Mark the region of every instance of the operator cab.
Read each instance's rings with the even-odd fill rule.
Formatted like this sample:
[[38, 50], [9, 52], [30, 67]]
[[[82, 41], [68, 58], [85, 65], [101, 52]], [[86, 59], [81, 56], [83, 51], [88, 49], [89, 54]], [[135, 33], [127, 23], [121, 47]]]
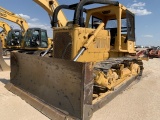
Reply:
[[18, 29], [13, 29], [15, 30], [11, 30], [9, 31], [7, 36], [6, 39], [7, 46], [20, 46], [22, 37], [22, 31]]
[[24, 38], [25, 46], [26, 47], [30, 47], [31, 48], [35, 47], [46, 48], [48, 47], [48, 40], [47, 31], [43, 29], [39, 28], [29, 28], [26, 33]]
[[[86, 10], [88, 20], [85, 22], [87, 23], [86, 26], [87, 27], [89, 28], [89, 22], [93, 23], [92, 24], [92, 28], [96, 29], [101, 22], [103, 22], [105, 24], [104, 29], [109, 31], [111, 36], [110, 41], [110, 45], [113, 46], [115, 45], [115, 41], [117, 36], [125, 37], [124, 43], [125, 42], [126, 44], [127, 40], [130, 40], [135, 41], [135, 27], [134, 29], [135, 23], [134, 18], [134, 14], [129, 11], [122, 5], [122, 13], [119, 17], [118, 14], [118, 10], [114, 9], [114, 6], [112, 5], [107, 5], [109, 6], [104, 6], [102, 7], [97, 9], [97, 8]], [[121, 31], [122, 32], [117, 32], [117, 31]], [[120, 20], [120, 24], [119, 22], [118, 20]]]

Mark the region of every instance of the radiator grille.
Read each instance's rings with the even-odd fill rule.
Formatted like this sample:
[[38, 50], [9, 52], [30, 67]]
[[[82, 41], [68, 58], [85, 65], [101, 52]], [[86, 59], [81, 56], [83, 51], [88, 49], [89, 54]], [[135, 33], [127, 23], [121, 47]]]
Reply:
[[70, 60], [71, 59], [72, 47], [72, 38], [70, 34], [68, 33], [70, 32], [58, 32], [55, 34], [54, 43], [54, 57], [57, 58], [66, 59]]

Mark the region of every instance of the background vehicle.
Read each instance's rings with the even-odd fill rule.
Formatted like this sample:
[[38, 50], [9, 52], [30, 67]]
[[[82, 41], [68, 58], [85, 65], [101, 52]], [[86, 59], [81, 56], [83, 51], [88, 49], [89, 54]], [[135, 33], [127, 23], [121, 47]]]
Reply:
[[157, 47], [153, 47], [148, 49], [148, 56], [151, 58], [160, 58], [160, 47], [159, 46]]
[[28, 24], [25, 19], [1, 7], [0, 8], [0, 17], [4, 19], [8, 20], [17, 24], [20, 26], [21, 30], [15, 30], [10, 32], [7, 37], [7, 48], [12, 49], [20, 49], [24, 51], [28, 51], [43, 50], [47, 49], [48, 47], [51, 43], [51, 39], [49, 39], [47, 35], [47, 31], [43, 29], [39, 28], [28, 28]]
[[[55, 9], [55, 8], [59, 6], [59, 4], [57, 0], [33, 0], [33, 1], [42, 7], [48, 14], [50, 18], [51, 21], [52, 19], [53, 13]], [[64, 11], [60, 11], [58, 15], [58, 21], [59, 19], [58, 24], [59, 27], [66, 26], [68, 22], [67, 18], [66, 17], [63, 12]]]
[[158, 46], [156, 47], [152, 46], [153, 47], [138, 48], [136, 48], [137, 54], [137, 56], [141, 57], [143, 59], [148, 59], [151, 58], [149, 59], [158, 58], [160, 57], [160, 47]]
[[[11, 31], [8, 37], [7, 38], [7, 44], [8, 42], [7, 48], [15, 48], [13, 49], [17, 48], [20, 48], [21, 46], [20, 44], [23, 36], [24, 36], [25, 33], [28, 28], [28, 22], [27, 24], [26, 20], [19, 16], [9, 11], [2, 7], [0, 7], [0, 18], [2, 18], [6, 20], [8, 20], [17, 24], [20, 26], [21, 30]], [[12, 42], [13, 40], [13, 44]]]
[[[17, 30], [16, 34], [14, 34], [15, 32], [13, 31], [10, 32], [7, 37], [7, 43], [9, 44], [5, 46], [10, 50], [17, 49], [21, 49], [20, 53], [21, 52], [23, 52], [31, 54], [35, 53], [35, 51], [40, 50], [44, 51], [42, 50], [48, 49], [46, 53], [45, 54], [51, 49], [52, 39], [47, 37], [47, 31], [39, 28], [32, 28], [28, 29], [28, 25], [26, 21], [22, 18], [11, 12], [1, 7], [0, 8], [1, 12], [0, 13], [0, 17], [15, 23], [19, 25], [22, 30], [23, 31], [18, 30]], [[42, 0], [33, 0], [39, 5], [46, 10], [50, 17], [50, 19], [52, 15], [55, 8], [59, 5], [57, 1], [50, 0], [46, 1]], [[57, 17], [61, 18], [61, 23], [59, 20], [59, 26], [65, 25], [67, 22], [67, 20], [63, 13], [64, 12], [60, 12], [59, 16]], [[4, 61], [2, 56], [0, 57], [2, 62], [3, 63], [0, 63], [1, 66], [4, 66]], [[39, 52], [35, 54], [42, 54], [40, 53]], [[11, 38], [14, 36], [15, 39]], [[20, 31], [19, 32], [19, 34], [17, 32]], [[3, 43], [2, 46], [4, 45]], [[4, 36], [3, 37], [4, 39]], [[14, 42], [11, 42], [12, 41]]]
[[2, 56], [3, 52], [1, 40], [0, 41], [0, 71], [9, 71], [10, 69], [11, 68], [7, 65]]
[[[56, 8], [53, 14], [52, 21], [52, 25], [54, 32], [53, 36], [54, 46], [53, 44], [52, 58], [43, 57], [15, 52], [11, 53], [11, 83], [5, 86], [11, 91], [20, 96], [33, 106], [44, 114], [52, 119], [76, 119], [87, 120], [92, 116], [93, 112], [100, 108], [121, 92], [138, 77], [140, 77], [142, 73], [143, 67], [142, 61], [136, 58], [135, 43], [135, 27], [134, 14], [129, 11], [126, 7], [115, 1], [93, 0], [81, 0], [79, 3], [71, 5], [61, 5]], [[74, 10], [73, 26], [58, 27], [58, 12], [62, 9]], [[94, 6], [90, 9], [85, 9], [85, 5], [91, 5], [95, 3], [108, 4], [104, 6], [94, 8]], [[86, 15], [84, 19], [84, 11]], [[115, 24], [110, 24], [110, 22]]]
[[[55, 8], [59, 6], [59, 4], [57, 0], [45, 0], [47, 1], [41, 0], [32, 0], [39, 5], [48, 13], [50, 20], [52, 20], [53, 13], [55, 9]], [[64, 13], [62, 13], [64, 12], [60, 10], [58, 14], [58, 22], [57, 27], [62, 27], [72, 25], [72, 21], [68, 21]], [[47, 53], [51, 52], [52, 48], [52, 46], [51, 46], [42, 54], [41, 55], [41, 56], [45, 56]], [[54, 44], [54, 42], [52, 39], [52, 44]]]
[[2, 45], [3, 51], [3, 55], [7, 55], [7, 50], [9, 47], [10, 46], [16, 46], [20, 45], [20, 42], [22, 38], [22, 34], [21, 30], [17, 29], [12, 29], [6, 22], [0, 21], [0, 27], [4, 29], [1, 31], [0, 37]]
[[3, 49], [6, 48], [6, 41], [5, 43], [6, 40], [5, 39], [8, 33], [11, 29], [9, 25], [6, 23], [2, 21], [0, 21], [0, 27], [4, 29], [0, 32], [0, 71], [9, 71], [10, 69], [10, 68], [5, 62], [2, 56], [4, 54]]
[[5, 39], [11, 29], [10, 27], [6, 22], [0, 21], [0, 27], [3, 29], [0, 33], [0, 39], [2, 44], [2, 48], [6, 48], [6, 40]]

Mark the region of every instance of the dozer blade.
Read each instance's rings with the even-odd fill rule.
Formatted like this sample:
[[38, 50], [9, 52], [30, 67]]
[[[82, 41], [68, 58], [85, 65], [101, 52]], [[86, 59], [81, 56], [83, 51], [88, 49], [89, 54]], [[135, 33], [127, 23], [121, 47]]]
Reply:
[[34, 107], [50, 118], [56, 120], [77, 119], [86, 120], [90, 118], [92, 114], [92, 97], [93, 85], [92, 72], [90, 67], [90, 63], [81, 63], [59, 59], [42, 57], [15, 52], [11, 52], [11, 78], [10, 83], [6, 85], [6, 88], [19, 96]]
[[9, 71], [10, 69], [9, 65], [7, 65], [3, 58], [2, 53], [3, 52], [1, 40], [0, 41], [0, 71]]
[[84, 63], [69, 61], [61, 59], [41, 57], [33, 55], [26, 54], [15, 52], [11, 52], [11, 78], [10, 83], [6, 85], [6, 88], [19, 96], [38, 110], [51, 119], [56, 120], [70, 120], [74, 119], [83, 120], [89, 120], [95, 111], [99, 109], [114, 98], [120, 93], [128, 87], [136, 78], [136, 76], [123, 82], [119, 85], [111, 92], [104, 93], [100, 98], [93, 100], [94, 88], [93, 67], [91, 63]]

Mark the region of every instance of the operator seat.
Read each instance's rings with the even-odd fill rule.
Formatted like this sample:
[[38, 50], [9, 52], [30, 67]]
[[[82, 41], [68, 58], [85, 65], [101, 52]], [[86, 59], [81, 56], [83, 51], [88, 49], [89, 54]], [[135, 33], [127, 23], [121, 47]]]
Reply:
[[117, 33], [117, 28], [111, 28], [110, 30], [111, 38], [110, 45], [113, 46], [114, 46], [115, 42], [115, 40]]

